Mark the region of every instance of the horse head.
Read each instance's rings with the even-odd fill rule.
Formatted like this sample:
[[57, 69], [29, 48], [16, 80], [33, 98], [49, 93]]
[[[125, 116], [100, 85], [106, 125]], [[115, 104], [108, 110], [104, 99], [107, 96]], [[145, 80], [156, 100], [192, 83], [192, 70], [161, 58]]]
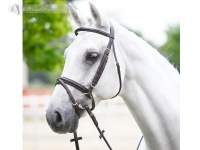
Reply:
[[[98, 68], [109, 40], [109, 38], [96, 33], [82, 31], [78, 33], [78, 35], [71, 44], [64, 52], [65, 63], [63, 71], [61, 76], [69, 78], [86, 87], [89, 88]], [[57, 84], [53, 92], [48, 108], [46, 112], [46, 118], [49, 125], [54, 132], [61, 133], [70, 133], [74, 132], [78, 128], [79, 118], [85, 116], [85, 110], [78, 110], [80, 115], [78, 115], [72, 104], [71, 100], [69, 96], [61, 84]], [[94, 88], [92, 93], [96, 104], [98, 104], [102, 100], [108, 99], [112, 97], [117, 93], [119, 89], [119, 85], [117, 71], [114, 56], [112, 49], [110, 51], [110, 56], [108, 62], [100, 79], [98, 83]], [[80, 13], [69, 3], [69, 10], [72, 17], [76, 24], [80, 27], [84, 27], [96, 29], [109, 33], [110, 33], [110, 26], [109, 21], [102, 17], [96, 8], [93, 4], [89, 3], [90, 5], [91, 14], [93, 19], [87, 18]], [[78, 98], [82, 93], [78, 90], [72, 86], [67, 86], [76, 100], [78, 97], [77, 103], [78, 103], [84, 106], [87, 105], [91, 108], [91, 100], [86, 96], [82, 96]], [[120, 63], [123, 56], [119, 55], [118, 59]], [[124, 67], [122, 67], [122, 81], [123, 79], [123, 73]], [[118, 49], [119, 45], [116, 44], [115, 48]]]

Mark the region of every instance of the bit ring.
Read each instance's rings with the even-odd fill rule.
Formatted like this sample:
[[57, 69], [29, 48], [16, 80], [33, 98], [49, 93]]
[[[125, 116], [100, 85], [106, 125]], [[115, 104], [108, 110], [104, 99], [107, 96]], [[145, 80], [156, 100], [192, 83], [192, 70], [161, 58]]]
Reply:
[[75, 106], [77, 105], [79, 109], [84, 110], [85, 110], [85, 106], [84, 108], [81, 103], [80, 105], [77, 101], [84, 95], [89, 95], [92, 102], [92, 98], [90, 94], [86, 93], [83, 93], [79, 95], [79, 96], [75, 101], [76, 103], [72, 105]]

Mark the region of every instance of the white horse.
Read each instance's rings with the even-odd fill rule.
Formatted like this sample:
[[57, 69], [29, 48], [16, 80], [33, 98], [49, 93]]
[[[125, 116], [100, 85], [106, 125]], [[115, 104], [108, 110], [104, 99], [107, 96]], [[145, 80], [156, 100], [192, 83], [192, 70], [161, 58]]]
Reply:
[[[116, 53], [121, 66], [122, 86], [121, 92], [119, 94], [123, 99], [142, 132], [144, 138], [143, 139], [140, 145], [140, 150], [176, 150], [180, 149], [180, 123], [179, 100], [179, 89], [180, 91], [179, 75], [178, 71], [156, 50], [136, 35], [122, 27], [116, 23], [113, 23], [115, 34], [115, 41], [114, 39]], [[89, 32], [80, 32], [71, 45], [65, 50], [64, 57], [66, 62], [61, 76], [69, 78], [87, 87], [89, 87], [94, 76], [108, 42], [108, 38], [101, 35]], [[54, 132], [61, 133], [74, 132], [78, 127], [79, 118], [75, 111], [70, 99], [63, 87], [61, 85], [57, 85], [54, 90], [46, 115], [47, 121]], [[96, 105], [102, 100], [109, 99], [117, 93], [119, 87], [118, 78], [116, 71], [115, 62], [112, 49], [108, 62], [102, 75], [93, 92]], [[94, 5], [90, 3], [91, 12], [93, 19], [87, 18], [79, 12], [70, 4], [69, 8], [71, 16], [79, 27], [84, 27], [95, 28], [109, 33], [109, 21], [102, 17]], [[81, 93], [76, 89], [70, 86], [69, 87], [74, 97], [78, 97]], [[81, 98], [78, 102], [82, 104], [86, 104], [90, 105], [90, 100], [86, 98]], [[85, 116], [85, 111], [80, 111], [81, 117]]]

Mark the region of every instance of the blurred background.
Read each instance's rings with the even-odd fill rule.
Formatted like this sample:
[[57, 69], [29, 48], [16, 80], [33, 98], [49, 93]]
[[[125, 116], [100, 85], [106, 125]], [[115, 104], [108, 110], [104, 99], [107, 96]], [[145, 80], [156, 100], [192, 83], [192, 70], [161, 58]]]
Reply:
[[[65, 134], [63, 135], [52, 132], [45, 119], [45, 112], [53, 90], [56, 78], [60, 76], [64, 65], [64, 61], [63, 56], [64, 50], [68, 47], [75, 37], [73, 32], [77, 27], [67, 11], [58, 13], [47, 13], [43, 12], [23, 13], [23, 150], [75, 150], [75, 144], [69, 142], [73, 135], [71, 134]], [[142, 38], [155, 48], [175, 66], [180, 74], [180, 36], [179, 13], [179, 5], [176, 1], [142, 0], [126, 0], [122, 1], [106, 0], [90, 0], [107, 19], [117, 22], [129, 30]], [[105, 135], [113, 149], [118, 150], [127, 150], [136, 149], [140, 136], [140, 131], [128, 109], [121, 98], [119, 97], [111, 100], [101, 102], [94, 111], [101, 128], [105, 130]], [[88, 115], [79, 121], [78, 135], [83, 137], [83, 140], [79, 141], [81, 149], [94, 150], [98, 150], [107, 149], [105, 143], [99, 139], [99, 135]], [[50, 4], [55, 7], [56, 6], [67, 8], [69, 2], [73, 4], [78, 10], [87, 16], [90, 16], [89, 5], [86, 0], [23, 0], [23, 4], [39, 4], [43, 5]]]

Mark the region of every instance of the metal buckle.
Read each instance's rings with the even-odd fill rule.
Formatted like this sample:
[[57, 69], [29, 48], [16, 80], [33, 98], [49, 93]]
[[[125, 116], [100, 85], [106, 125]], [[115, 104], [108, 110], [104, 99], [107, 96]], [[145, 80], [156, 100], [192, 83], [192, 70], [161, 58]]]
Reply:
[[78, 105], [76, 102], [75, 104], [73, 103], [71, 104], [74, 106]]
[[89, 95], [91, 100], [91, 102], [93, 98], [92, 98], [91, 94], [85, 93], [83, 93], [80, 95], [79, 96], [75, 101], [76, 103], [72, 105], [75, 106], [77, 105], [78, 108], [82, 110], [85, 110], [85, 107], [81, 106], [83, 105], [77, 102], [83, 95]]
[[106, 48], [105, 52], [107, 49], [110, 53], [110, 49], [108, 48]]
[[91, 83], [91, 86], [94, 90], [95, 87], [95, 85], [94, 87]]

